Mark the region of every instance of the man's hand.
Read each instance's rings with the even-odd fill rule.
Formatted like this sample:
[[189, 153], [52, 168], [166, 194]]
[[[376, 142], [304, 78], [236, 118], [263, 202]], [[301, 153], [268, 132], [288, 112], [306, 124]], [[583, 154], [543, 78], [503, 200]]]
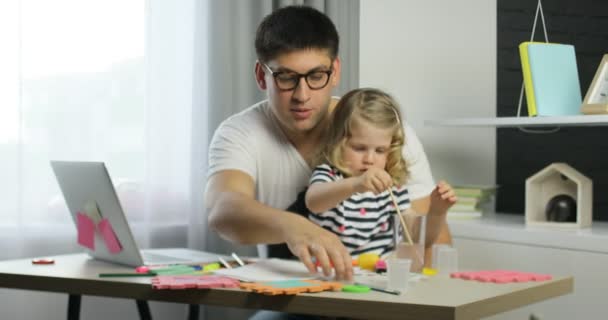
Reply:
[[322, 269], [325, 276], [331, 276], [332, 272], [332, 264], [335, 271], [335, 278], [338, 280], [345, 280], [352, 281], [353, 274], [352, 265], [352, 258], [338, 237], [334, 234], [326, 230], [307, 220], [303, 220], [297, 227], [290, 230], [286, 237], [286, 242], [291, 252], [303, 262], [311, 273], [317, 273], [317, 267], [312, 260], [313, 256]]
[[375, 194], [378, 194], [386, 190], [392, 186], [393, 182], [391, 177], [385, 170], [377, 168], [370, 168], [361, 175], [355, 178], [355, 183], [354, 188], [356, 192], [364, 192], [371, 191]]
[[298, 257], [306, 266], [310, 272], [316, 273], [317, 269], [312, 261], [312, 257], [316, 258], [326, 276], [331, 276], [331, 263], [335, 267], [336, 279], [352, 280], [352, 260], [347, 250], [336, 235], [316, 225], [305, 217], [267, 206], [254, 199], [254, 192], [255, 188], [253, 180], [246, 174], [236, 170], [227, 170], [216, 174], [209, 179], [206, 194], [206, 203], [210, 209], [209, 224], [211, 228], [217, 230], [222, 237], [230, 241], [242, 244], [275, 243], [286, 243], [293, 254]]

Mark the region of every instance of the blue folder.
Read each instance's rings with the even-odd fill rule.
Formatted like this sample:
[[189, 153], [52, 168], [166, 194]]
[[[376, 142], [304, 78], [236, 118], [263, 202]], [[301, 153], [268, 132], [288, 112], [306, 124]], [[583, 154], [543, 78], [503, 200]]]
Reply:
[[580, 108], [582, 101], [574, 46], [570, 45], [551, 43], [525, 42], [520, 45], [520, 50], [528, 108], [530, 116], [563, 116], [580, 114]]

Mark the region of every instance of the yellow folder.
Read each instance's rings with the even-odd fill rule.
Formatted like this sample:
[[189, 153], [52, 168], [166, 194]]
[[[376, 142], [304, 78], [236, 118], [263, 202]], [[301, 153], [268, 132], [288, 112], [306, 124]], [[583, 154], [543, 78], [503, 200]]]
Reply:
[[533, 42], [524, 42], [519, 45], [519, 50], [522, 68], [524, 83], [525, 93], [528, 111], [528, 116], [536, 116], [537, 114], [536, 105], [534, 95], [534, 88], [533, 88], [528, 55], [528, 45]]

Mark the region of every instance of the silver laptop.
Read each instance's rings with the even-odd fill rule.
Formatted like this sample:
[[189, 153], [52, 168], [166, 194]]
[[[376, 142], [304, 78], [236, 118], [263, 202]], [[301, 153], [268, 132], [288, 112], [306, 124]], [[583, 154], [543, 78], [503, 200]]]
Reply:
[[51, 165], [70, 212], [73, 221], [77, 226], [77, 212], [84, 212], [84, 208], [91, 203], [95, 203], [102, 218], [108, 219], [123, 250], [117, 253], [110, 253], [99, 232], [95, 232], [95, 250], [83, 247], [92, 257], [102, 260], [132, 266], [179, 263], [201, 263], [217, 261], [219, 256], [214, 254], [182, 248], [155, 249], [139, 250], [132, 233], [104, 163], [99, 162], [51, 161]]

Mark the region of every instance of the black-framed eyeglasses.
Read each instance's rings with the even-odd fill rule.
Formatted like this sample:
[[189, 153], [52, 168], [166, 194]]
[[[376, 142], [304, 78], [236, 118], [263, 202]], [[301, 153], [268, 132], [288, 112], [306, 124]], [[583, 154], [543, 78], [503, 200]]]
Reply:
[[260, 63], [270, 72], [274, 79], [276, 86], [282, 91], [288, 91], [296, 89], [300, 82], [301, 78], [304, 78], [308, 86], [312, 90], [319, 90], [327, 86], [328, 83], [333, 70], [314, 70], [304, 74], [288, 71], [273, 71], [269, 66], [264, 63]]

